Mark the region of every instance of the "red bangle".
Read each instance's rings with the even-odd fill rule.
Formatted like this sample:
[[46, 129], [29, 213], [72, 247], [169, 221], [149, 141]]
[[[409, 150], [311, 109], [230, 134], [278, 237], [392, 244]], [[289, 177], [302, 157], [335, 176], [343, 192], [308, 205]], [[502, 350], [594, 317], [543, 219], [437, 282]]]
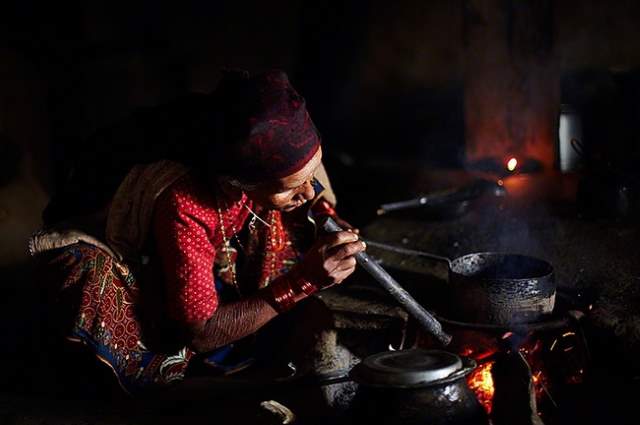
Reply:
[[297, 300], [301, 295], [308, 296], [318, 291], [318, 287], [300, 276], [297, 272], [292, 272], [289, 274], [281, 277], [269, 286], [270, 290], [272, 304], [276, 310], [280, 313], [288, 311], [295, 305]]
[[301, 274], [298, 268], [294, 268], [289, 272], [288, 276], [291, 280], [293, 289], [296, 295], [303, 295], [308, 296], [318, 291], [319, 288], [311, 282], [304, 278]]
[[314, 285], [310, 282], [305, 280], [301, 280], [299, 288], [301, 292], [307, 296], [308, 296], [318, 291], [318, 287]]
[[274, 308], [280, 313], [286, 312], [292, 308], [295, 304], [295, 294], [288, 279], [287, 278], [283, 278], [270, 285], [273, 304]]

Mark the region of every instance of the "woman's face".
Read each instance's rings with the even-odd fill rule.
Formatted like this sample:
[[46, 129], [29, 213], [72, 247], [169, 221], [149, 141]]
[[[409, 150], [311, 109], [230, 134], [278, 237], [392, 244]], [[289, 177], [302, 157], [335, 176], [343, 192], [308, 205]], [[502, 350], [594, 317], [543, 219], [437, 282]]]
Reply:
[[258, 204], [266, 208], [289, 212], [298, 207], [311, 200], [315, 197], [315, 192], [311, 183], [317, 168], [320, 166], [322, 158], [322, 152], [320, 147], [316, 153], [302, 169], [293, 174], [269, 183], [262, 184], [252, 190], [245, 190], [248, 197]]

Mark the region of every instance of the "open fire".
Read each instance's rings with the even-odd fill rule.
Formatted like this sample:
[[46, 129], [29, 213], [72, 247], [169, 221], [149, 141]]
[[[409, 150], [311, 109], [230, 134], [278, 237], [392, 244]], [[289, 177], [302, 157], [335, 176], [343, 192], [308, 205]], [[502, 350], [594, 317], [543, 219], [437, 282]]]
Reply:
[[488, 413], [489, 415], [492, 410], [492, 403], [494, 392], [494, 387], [493, 378], [491, 374], [491, 370], [494, 363], [492, 360], [479, 365], [467, 378], [467, 382], [469, 386], [474, 392], [478, 400]]
[[[492, 369], [496, 361], [490, 360], [482, 363], [468, 376], [467, 381], [468, 385], [474, 392], [478, 400], [490, 415], [493, 405], [493, 398], [495, 391], [494, 382], [492, 374]], [[547, 379], [542, 370], [532, 370], [532, 379], [534, 392], [538, 403], [546, 396], [550, 396], [547, 387]], [[520, 353], [530, 366], [533, 360], [529, 360], [529, 350], [522, 348]]]
[[[565, 329], [558, 333], [527, 339], [524, 343], [518, 344], [516, 335], [511, 332], [506, 332], [500, 340], [518, 345], [517, 352], [530, 367], [534, 393], [538, 405], [544, 404], [558, 407], [552, 394], [554, 385], [563, 384], [577, 384], [582, 382], [584, 371], [584, 359], [570, 356], [575, 352], [581, 352], [585, 347], [581, 347], [575, 332]], [[468, 384], [487, 413], [491, 414], [493, 407], [493, 399], [495, 392], [492, 370], [496, 364], [495, 351], [485, 351], [479, 352], [473, 348], [467, 347], [460, 352], [461, 355], [474, 358], [478, 362], [478, 366], [467, 378]], [[550, 370], [549, 367], [560, 367], [560, 370]]]

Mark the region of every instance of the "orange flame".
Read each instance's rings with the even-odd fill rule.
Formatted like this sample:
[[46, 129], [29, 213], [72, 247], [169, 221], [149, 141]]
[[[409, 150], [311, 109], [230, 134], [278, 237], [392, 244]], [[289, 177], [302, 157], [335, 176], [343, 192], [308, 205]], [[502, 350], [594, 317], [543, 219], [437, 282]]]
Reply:
[[494, 385], [493, 378], [491, 374], [491, 370], [494, 362], [487, 362], [480, 365], [468, 376], [467, 381], [469, 386], [475, 394], [479, 401], [484, 407], [488, 414], [490, 414], [492, 409], [492, 401], [494, 393]]
[[507, 163], [507, 167], [508, 171], [512, 172], [516, 169], [518, 162], [516, 158], [514, 157], [512, 157]]

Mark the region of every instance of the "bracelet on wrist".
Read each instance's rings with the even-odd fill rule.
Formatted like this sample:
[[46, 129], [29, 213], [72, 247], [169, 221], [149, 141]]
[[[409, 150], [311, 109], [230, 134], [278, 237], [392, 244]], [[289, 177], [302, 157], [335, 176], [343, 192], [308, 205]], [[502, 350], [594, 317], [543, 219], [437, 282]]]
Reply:
[[295, 305], [295, 294], [291, 285], [288, 279], [284, 278], [275, 282], [270, 286], [272, 299], [272, 305], [280, 314], [289, 310]]
[[299, 273], [294, 270], [288, 274], [281, 277], [270, 286], [271, 300], [274, 307], [280, 314], [291, 309], [298, 301], [320, 290], [317, 286], [302, 277]]

